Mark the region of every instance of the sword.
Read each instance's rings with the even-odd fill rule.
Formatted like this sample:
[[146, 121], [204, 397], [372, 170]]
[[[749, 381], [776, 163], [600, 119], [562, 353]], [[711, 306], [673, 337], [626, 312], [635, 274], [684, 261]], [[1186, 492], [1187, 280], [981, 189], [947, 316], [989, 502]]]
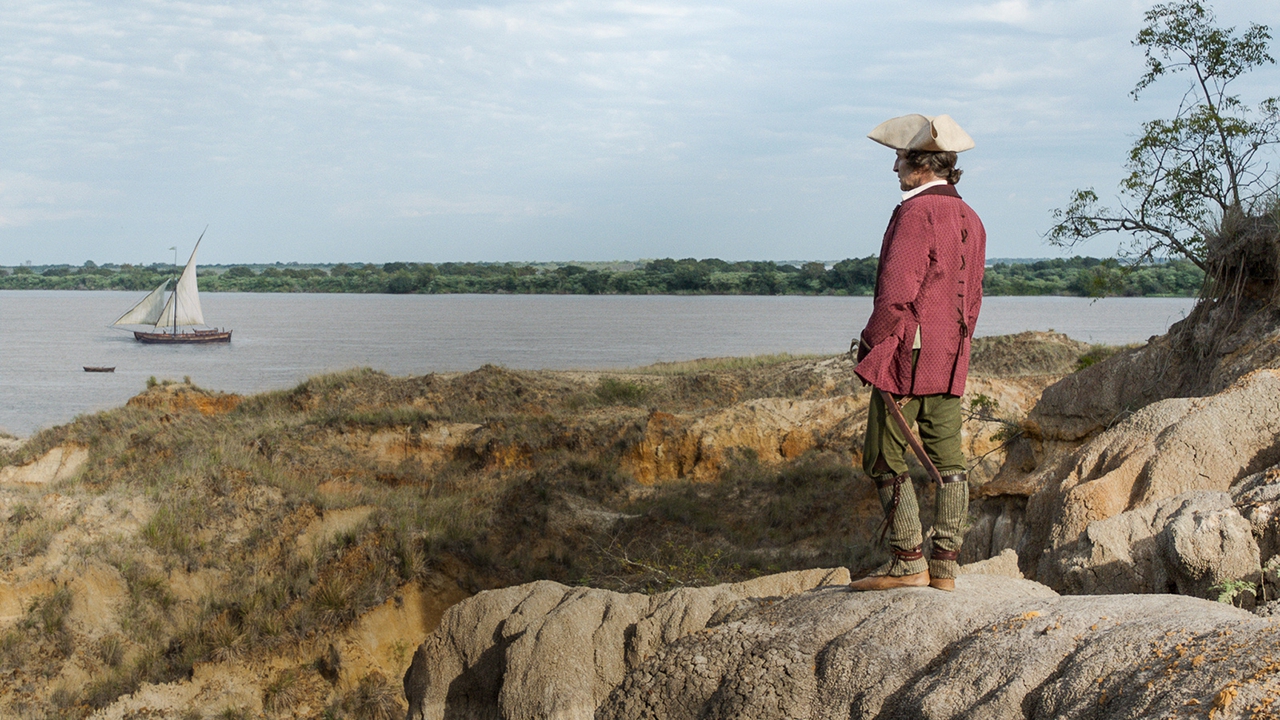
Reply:
[[882, 389], [876, 388], [890, 414], [905, 436], [912, 450], [938, 487], [942, 487], [942, 480], [939, 472], [924, 450], [922, 444], [909, 427], [907, 422], [902, 414], [899, 406], [890, 393]]

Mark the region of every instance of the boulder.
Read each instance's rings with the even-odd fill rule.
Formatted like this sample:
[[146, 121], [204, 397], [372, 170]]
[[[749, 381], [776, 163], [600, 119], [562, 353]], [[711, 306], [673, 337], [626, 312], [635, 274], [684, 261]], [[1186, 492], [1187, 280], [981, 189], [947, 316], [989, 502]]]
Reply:
[[1047, 388], [1028, 418], [1040, 437], [1053, 441], [1079, 441], [1096, 434], [1128, 415], [1150, 404], [1176, 395], [1175, 388], [1169, 387], [1162, 369], [1167, 366], [1173, 353], [1167, 336], [1152, 337], [1146, 345], [1122, 351], [1104, 361], [1067, 376]]
[[1250, 522], [1253, 534], [1258, 544], [1260, 556], [1265, 561], [1280, 555], [1280, 465], [1247, 477], [1232, 488], [1232, 495], [1235, 503], [1242, 516]]
[[1017, 554], [1011, 549], [1005, 549], [1000, 554], [981, 561], [961, 566], [960, 574], [971, 574], [994, 575], [1023, 579], [1024, 576], [1019, 567]]
[[481, 593], [448, 609], [436, 631], [419, 647], [405, 678], [405, 692], [410, 701], [410, 718], [433, 720], [444, 718], [589, 718], [629, 670], [680, 637], [703, 630], [714, 617], [725, 617], [751, 597], [790, 596], [824, 584], [848, 585], [848, 571], [841, 569], [792, 572], [707, 588], [683, 588], [653, 596], [568, 587], [548, 580]]
[[731, 718], [757, 720], [792, 718], [971, 718], [975, 717], [1136, 718], [1172, 716], [1190, 705], [1216, 709], [1214, 717], [1236, 717], [1269, 695], [1270, 655], [1280, 649], [1276, 624], [1220, 603], [1175, 596], [1060, 597], [1032, 582], [987, 575], [963, 575], [950, 595], [926, 588], [862, 594], [827, 587], [764, 607], [747, 617], [679, 640], [630, 672], [595, 715], [602, 720], [649, 718]]
[[[1074, 451], [1045, 464], [1019, 486], [1017, 493], [1030, 492], [1021, 521], [1026, 528], [1014, 545], [1029, 576], [1056, 586], [1057, 577], [1037, 574], [1040, 561], [1077, 542], [1089, 525], [1182, 493], [1199, 490], [1226, 491], [1246, 478], [1280, 461], [1280, 386], [1280, 370], [1265, 369], [1251, 373], [1226, 390], [1212, 397], [1168, 399], [1150, 404]], [[978, 544], [988, 543], [988, 552], [999, 552], [985, 521], [979, 520]]]
[[962, 573], [952, 594], [922, 587], [875, 593], [849, 593], [846, 573], [820, 570], [762, 578], [734, 586], [688, 588], [652, 597], [538, 583], [482, 593], [456, 605], [418, 651], [404, 681], [412, 718], [626, 718], [945, 718], [978, 717], [1132, 718], [1172, 716], [1193, 706], [1218, 718], [1240, 717], [1270, 697], [1271, 659], [1280, 653], [1280, 624], [1223, 604], [1190, 597], [1161, 595], [1059, 596], [1043, 584], [1007, 576], [1017, 565], [1009, 554]]
[[1166, 506], [1181, 499], [1181, 505], [1171, 513], [1169, 522], [1157, 537], [1160, 554], [1178, 593], [1208, 598], [1211, 588], [1229, 580], [1239, 580], [1255, 574], [1261, 569], [1259, 550], [1252, 534], [1252, 527], [1230, 503], [1230, 496], [1224, 493], [1209, 505], [1201, 502], [1212, 493], [1191, 493], [1174, 497]]
[[1040, 578], [1066, 593], [1155, 593], [1170, 592], [1207, 598], [1210, 588], [1227, 580], [1241, 579], [1257, 573], [1260, 567], [1259, 551], [1250, 524], [1237, 510], [1229, 493], [1212, 491], [1193, 491], [1091, 523], [1078, 539], [1059, 548], [1040, 564]]

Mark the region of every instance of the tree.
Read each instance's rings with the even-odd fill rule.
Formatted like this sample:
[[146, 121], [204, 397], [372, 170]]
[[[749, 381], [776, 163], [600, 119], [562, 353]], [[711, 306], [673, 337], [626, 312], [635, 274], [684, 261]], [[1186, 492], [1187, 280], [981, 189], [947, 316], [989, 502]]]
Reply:
[[1094, 189], [1075, 190], [1068, 205], [1052, 212], [1056, 223], [1045, 235], [1051, 244], [1067, 248], [1107, 232], [1131, 233], [1133, 238], [1126, 251], [1137, 264], [1158, 256], [1182, 255], [1206, 271], [1205, 233], [1231, 215], [1254, 215], [1274, 199], [1280, 177], [1268, 167], [1265, 156], [1280, 142], [1280, 101], [1272, 96], [1251, 107], [1230, 91], [1232, 84], [1251, 69], [1275, 62], [1268, 51], [1269, 27], [1255, 24], [1238, 36], [1234, 28], [1218, 28], [1213, 12], [1201, 2], [1182, 1], [1155, 5], [1145, 14], [1145, 24], [1132, 43], [1143, 48], [1147, 67], [1131, 94], [1136, 101], [1141, 92], [1166, 75], [1186, 73], [1189, 85], [1173, 119], [1145, 122], [1142, 135], [1129, 152], [1118, 208], [1103, 207]]

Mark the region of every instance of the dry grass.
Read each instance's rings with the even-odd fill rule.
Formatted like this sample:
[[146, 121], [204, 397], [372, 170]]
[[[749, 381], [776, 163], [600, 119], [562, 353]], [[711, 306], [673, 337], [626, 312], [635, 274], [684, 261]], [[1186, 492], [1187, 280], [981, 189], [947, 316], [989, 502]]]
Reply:
[[12, 510], [7, 520], [0, 524], [0, 570], [9, 569], [45, 552], [55, 535], [67, 527], [68, 521], [63, 518], [45, 518], [35, 504], [18, 503]]
[[[43, 431], [7, 456], [8, 461], [28, 461], [65, 442], [88, 447], [90, 460], [81, 475], [57, 491], [149, 510], [135, 536], [88, 540], [69, 551], [81, 561], [118, 569], [126, 594], [118, 613], [119, 632], [82, 645], [80, 664], [101, 669], [75, 696], [84, 708], [102, 708], [143, 684], [188, 677], [196, 663], [281, 656], [343, 629], [408, 583], [444, 573], [470, 591], [540, 579], [647, 591], [741, 579], [772, 571], [843, 564], [862, 569], [877, 559], [857, 518], [859, 477], [850, 452], [815, 452], [780, 466], [764, 466], [745, 454], [727, 466], [720, 483], [641, 487], [622, 470], [622, 459], [643, 434], [648, 409], [701, 413], [752, 397], [821, 397], [858, 392], [847, 367], [819, 369], [809, 356], [772, 355], [666, 364], [576, 381], [564, 374], [515, 372], [490, 365], [463, 375], [396, 378], [366, 369], [315, 377], [288, 390], [261, 394], [206, 415], [197, 399], [180, 408], [141, 402]], [[36, 632], [0, 634], [0, 666], [55, 678], [69, 659], [53, 650], [64, 633], [69, 594], [44, 599], [27, 614]], [[0, 523], [3, 562], [19, 567], [41, 553], [66, 520], [46, 520], [32, 501]], [[397, 684], [372, 674], [337, 699], [306, 697], [313, 708], [329, 705], [332, 717], [403, 717]], [[372, 506], [367, 520], [321, 543], [302, 547], [296, 539], [336, 508]], [[285, 714], [314, 688], [283, 671], [264, 685], [264, 707]], [[428, 459], [421, 436], [448, 422], [481, 426], [442, 458]], [[386, 430], [405, 438], [405, 457], [381, 458], [368, 445], [372, 433]], [[176, 577], [219, 578], [197, 598], [181, 598]], [[584, 523], [575, 507], [620, 519], [611, 524]], [[201, 392], [158, 384], [147, 393]]]
[[706, 358], [687, 361], [663, 362], [627, 370], [628, 373], [662, 376], [674, 376], [701, 373], [758, 369], [798, 361], [810, 361], [830, 357], [825, 355], [778, 353], [739, 357]]
[[301, 701], [303, 696], [301, 690], [298, 672], [292, 669], [287, 669], [278, 673], [274, 679], [265, 686], [263, 693], [263, 707], [271, 713], [282, 713], [293, 709]]
[[380, 673], [374, 672], [361, 679], [355, 688], [341, 695], [336, 702], [329, 707], [326, 713], [328, 717], [345, 717], [354, 720], [397, 720], [405, 715], [407, 709], [402, 701], [399, 689], [394, 686]]

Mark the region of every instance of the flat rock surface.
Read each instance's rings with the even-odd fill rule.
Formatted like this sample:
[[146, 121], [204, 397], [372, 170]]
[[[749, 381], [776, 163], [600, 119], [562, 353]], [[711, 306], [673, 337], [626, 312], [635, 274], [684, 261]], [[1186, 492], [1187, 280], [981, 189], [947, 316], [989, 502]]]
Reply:
[[[812, 590], [765, 598], [727, 597], [725, 587], [685, 589], [681, 601], [536, 584], [486, 593], [462, 603], [420, 650], [405, 680], [412, 718], [892, 718], [1137, 718], [1182, 716], [1253, 717], [1280, 693], [1280, 622], [1218, 603], [1175, 595], [1060, 596], [1034, 581], [969, 572], [958, 579], [955, 593], [913, 588], [877, 593], [851, 593], [841, 584], [818, 583]], [[667, 612], [656, 624], [677, 632], [645, 631], [641, 626], [660, 617], [659, 607]], [[553, 621], [557, 616], [575, 619], [572, 632]], [[643, 651], [633, 645], [639, 634], [647, 638]], [[494, 702], [478, 704], [482, 693]]]

